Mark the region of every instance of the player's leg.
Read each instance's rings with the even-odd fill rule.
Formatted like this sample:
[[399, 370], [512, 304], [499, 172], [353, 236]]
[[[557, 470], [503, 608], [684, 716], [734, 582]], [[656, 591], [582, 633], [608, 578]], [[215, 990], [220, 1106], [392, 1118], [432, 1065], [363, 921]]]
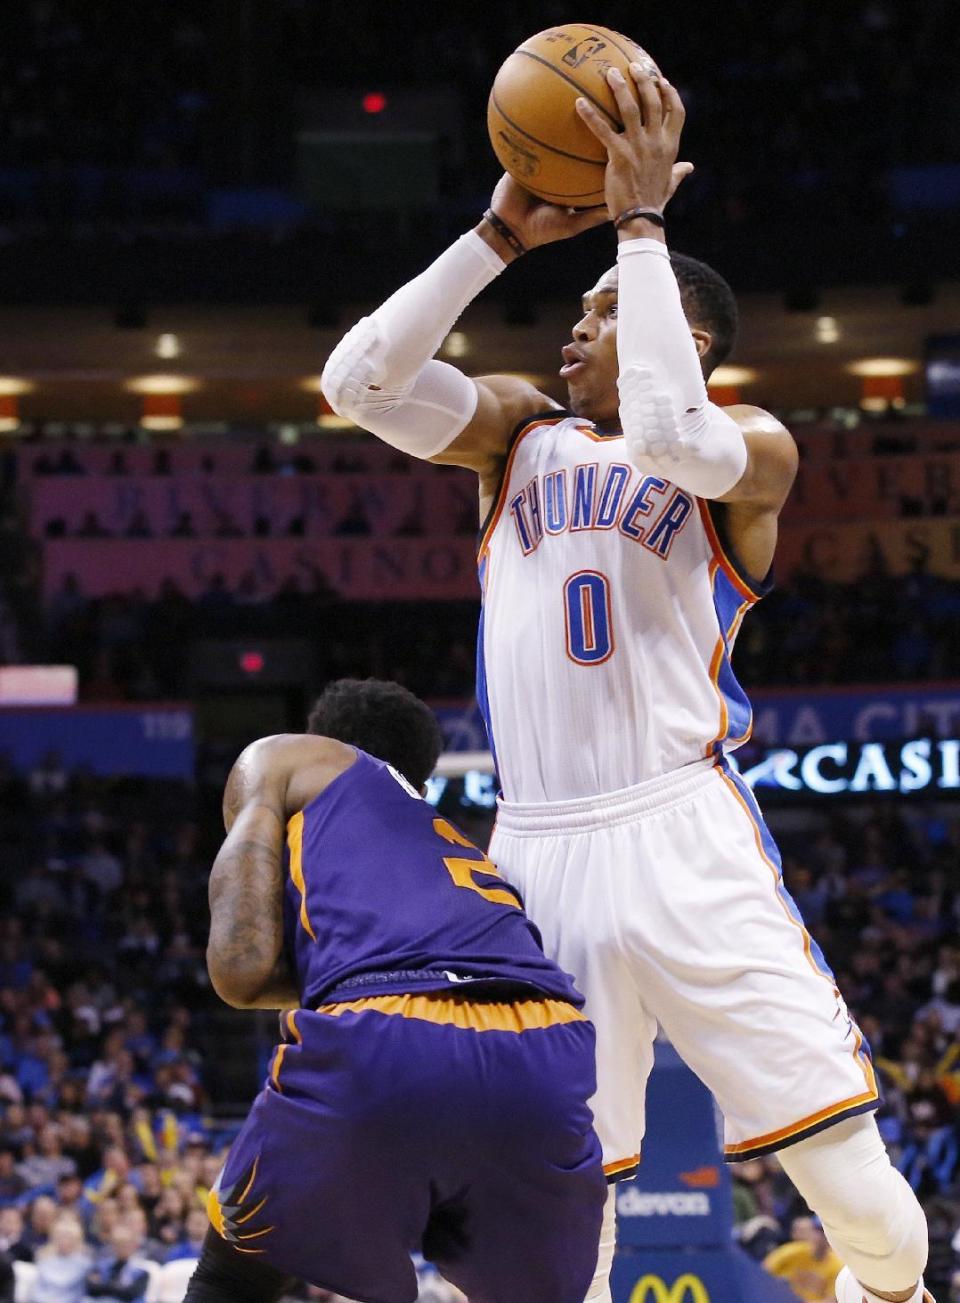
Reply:
[[[680, 1054], [715, 1094], [725, 1119], [727, 1160], [735, 1161], [782, 1150], [791, 1155], [806, 1140], [816, 1152], [815, 1138], [822, 1132], [832, 1152], [831, 1130], [876, 1109], [878, 1093], [867, 1046], [846, 1008], [832, 975], [782, 885], [778, 852], [749, 792], [730, 774], [716, 771], [695, 799], [644, 823], [643, 871], [636, 876], [629, 928], [645, 999]], [[886, 1260], [885, 1276], [866, 1283], [909, 1299], [923, 1266], [922, 1215], [904, 1180], [892, 1169], [874, 1125], [856, 1130], [866, 1148], [858, 1162], [877, 1176], [869, 1192], [851, 1203], [841, 1165], [826, 1164], [813, 1206], [827, 1226], [832, 1198], [845, 1214], [837, 1250], [859, 1279], [866, 1260], [855, 1255], [858, 1244]]]
[[515, 1002], [517, 1032], [489, 1031], [466, 1037], [461, 1031], [445, 1055], [447, 1070], [455, 1073], [462, 1131], [456, 1148], [437, 1167], [435, 1183], [439, 1196], [423, 1244], [424, 1254], [474, 1303], [583, 1303], [595, 1272], [602, 1216], [607, 1194], [600, 1149], [587, 1101], [595, 1085], [594, 1030], [584, 1019], [570, 1021], [571, 1007], [555, 1001]]
[[[267, 1086], [257, 1098], [207, 1201], [212, 1228], [235, 1254], [209, 1258], [196, 1284], [209, 1293], [223, 1284], [228, 1264], [240, 1278], [244, 1258], [258, 1281], [255, 1264], [266, 1263], [275, 1270], [352, 1298], [378, 1297], [393, 1303], [413, 1303], [418, 1290], [410, 1253], [418, 1242], [429, 1214], [429, 1187], [419, 1167], [417, 1105], [422, 1078], [429, 1079], [433, 1067], [401, 1052], [392, 1019], [349, 1014], [341, 1017], [300, 1010], [287, 1015], [289, 1036], [274, 1057]], [[388, 1107], [395, 1125], [388, 1126], [383, 1115]], [[388, 1096], [378, 1085], [389, 1081]]]
[[293, 1286], [295, 1279], [259, 1258], [240, 1253], [211, 1229], [207, 1233], [196, 1270], [190, 1279], [183, 1303], [273, 1303]]
[[828, 1239], [847, 1267], [836, 1291], [842, 1303], [873, 1303], [876, 1299], [918, 1302], [924, 1298], [921, 1278], [927, 1259], [927, 1229], [924, 1215], [912, 1189], [892, 1165], [872, 1116], [862, 1116], [839, 1124], [779, 1152], [780, 1163], [812, 1211], [820, 1217]]
[[[590, 1101], [602, 1146], [605, 1171], [613, 1179], [626, 1179], [636, 1171], [645, 1124], [644, 1098], [652, 1065], [656, 1023], [645, 1008], [621, 940], [622, 902], [611, 869], [630, 861], [630, 850], [624, 847], [620, 830], [605, 827], [602, 817], [587, 809], [573, 817], [552, 807], [537, 808], [505, 806], [500, 813], [490, 854], [506, 878], [522, 891], [527, 912], [539, 928], [546, 953], [573, 976], [586, 1001], [584, 1010], [596, 1028], [597, 1092]], [[592, 1303], [610, 1303], [609, 1278], [616, 1242], [616, 1215], [613, 1187], [605, 1207], [596, 1270], [586, 1298]]]

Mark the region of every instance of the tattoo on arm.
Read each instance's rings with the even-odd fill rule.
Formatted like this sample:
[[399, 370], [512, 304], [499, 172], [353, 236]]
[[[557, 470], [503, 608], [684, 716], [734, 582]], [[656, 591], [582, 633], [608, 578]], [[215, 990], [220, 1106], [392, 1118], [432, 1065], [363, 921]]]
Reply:
[[[283, 948], [282, 893], [282, 863], [283, 825], [275, 812], [263, 805], [247, 806], [240, 811], [214, 865], [209, 884], [211, 926], [207, 957], [212, 982], [220, 994], [231, 1003], [250, 1005], [265, 997], [267, 985], [278, 992], [277, 971]], [[294, 996], [282, 1004], [299, 1003], [291, 982], [283, 990], [284, 996]]]

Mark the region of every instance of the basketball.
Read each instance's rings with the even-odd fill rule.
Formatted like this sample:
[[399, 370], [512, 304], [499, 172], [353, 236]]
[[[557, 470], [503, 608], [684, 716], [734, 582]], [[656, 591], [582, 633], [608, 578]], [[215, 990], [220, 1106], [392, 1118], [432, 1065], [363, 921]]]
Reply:
[[569, 24], [549, 28], [527, 39], [507, 58], [498, 71], [488, 100], [488, 130], [494, 151], [503, 168], [532, 193], [551, 202], [577, 208], [595, 207], [604, 203], [605, 150], [575, 111], [576, 98], [585, 97], [617, 127], [622, 127], [615, 98], [605, 78], [609, 69], [616, 66], [632, 86], [628, 64], [639, 61], [653, 72], [659, 71], [651, 57], [635, 42], [607, 28], [582, 24]]

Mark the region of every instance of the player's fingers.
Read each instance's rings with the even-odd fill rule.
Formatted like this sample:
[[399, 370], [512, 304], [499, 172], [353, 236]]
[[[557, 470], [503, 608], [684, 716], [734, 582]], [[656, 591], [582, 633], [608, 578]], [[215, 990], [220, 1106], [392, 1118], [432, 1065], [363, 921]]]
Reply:
[[629, 135], [636, 131], [642, 124], [640, 107], [626, 79], [618, 69], [612, 68], [607, 71], [607, 81], [614, 95], [625, 133]]
[[612, 144], [616, 141], [617, 134], [612, 129], [607, 121], [587, 99], [581, 97], [576, 100], [575, 104], [576, 110], [589, 129], [606, 148], [608, 153]]
[[632, 63], [629, 68], [636, 87], [644, 125], [648, 130], [655, 131], [661, 127], [663, 119], [663, 111], [661, 103], [659, 88], [655, 80], [640, 63]]
[[660, 77], [660, 91], [664, 123], [669, 119], [671, 127], [681, 127], [685, 119], [686, 110], [678, 91], [666, 78]]

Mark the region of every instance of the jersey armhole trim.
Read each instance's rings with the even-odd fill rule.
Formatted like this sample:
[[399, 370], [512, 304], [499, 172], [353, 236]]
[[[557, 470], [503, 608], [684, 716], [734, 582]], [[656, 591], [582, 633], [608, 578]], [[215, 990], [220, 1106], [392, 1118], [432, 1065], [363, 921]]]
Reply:
[[523, 438], [537, 428], [558, 423], [571, 415], [567, 410], [554, 408], [523, 419], [514, 427], [507, 444], [507, 454], [499, 485], [491, 507], [481, 527], [478, 540], [478, 561], [482, 561], [486, 553], [492, 535], [503, 509], [515, 455]]
[[755, 603], [768, 594], [774, 586], [772, 566], [762, 580], [758, 580], [748, 572], [737, 557], [729, 541], [722, 514], [715, 512], [716, 504], [698, 497], [697, 502], [701, 518], [716, 560], [738, 592], [748, 601]]

